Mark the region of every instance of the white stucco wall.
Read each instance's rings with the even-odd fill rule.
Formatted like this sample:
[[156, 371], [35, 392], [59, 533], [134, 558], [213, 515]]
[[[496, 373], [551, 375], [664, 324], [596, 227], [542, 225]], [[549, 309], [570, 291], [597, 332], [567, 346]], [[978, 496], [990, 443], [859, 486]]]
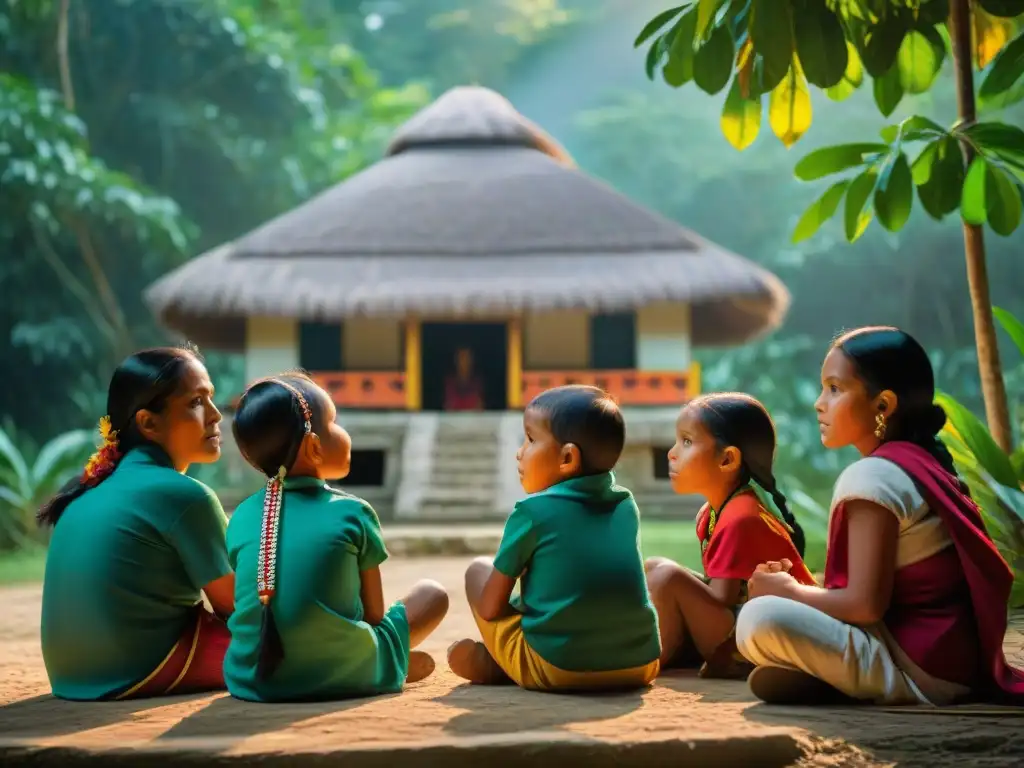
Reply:
[[247, 383], [266, 376], [270, 376], [298, 367], [298, 323], [292, 319], [269, 317], [251, 317], [247, 320], [246, 333], [245, 371]]
[[685, 303], [660, 302], [641, 308], [637, 313], [637, 366], [639, 370], [656, 371], [679, 371], [688, 369], [691, 362], [691, 345], [690, 341], [691, 319], [690, 306]]

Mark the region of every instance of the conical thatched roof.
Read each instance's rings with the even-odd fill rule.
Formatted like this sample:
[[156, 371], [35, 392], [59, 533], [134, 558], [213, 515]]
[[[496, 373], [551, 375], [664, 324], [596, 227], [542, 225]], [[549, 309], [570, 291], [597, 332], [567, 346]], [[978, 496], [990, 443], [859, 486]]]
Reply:
[[662, 300], [691, 302], [694, 345], [737, 344], [777, 327], [790, 303], [786, 289], [771, 273], [640, 206], [572, 167], [566, 152], [497, 93], [477, 86], [451, 90], [399, 128], [383, 160], [241, 238], [196, 258], [162, 278], [147, 291], [147, 299], [163, 323], [207, 347], [242, 349], [247, 315], [286, 316], [312, 320], [340, 319], [354, 315], [488, 317], [534, 310], [577, 307], [597, 311], [618, 311]]

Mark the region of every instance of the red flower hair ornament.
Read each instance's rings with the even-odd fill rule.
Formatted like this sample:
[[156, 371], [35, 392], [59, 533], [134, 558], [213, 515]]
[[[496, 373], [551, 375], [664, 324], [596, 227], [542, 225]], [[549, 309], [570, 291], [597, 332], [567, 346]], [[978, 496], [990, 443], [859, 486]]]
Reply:
[[108, 416], [103, 416], [99, 422], [99, 431], [102, 443], [98, 449], [87, 462], [82, 475], [82, 483], [88, 486], [94, 485], [111, 474], [121, 456], [118, 445], [117, 431], [113, 430]]

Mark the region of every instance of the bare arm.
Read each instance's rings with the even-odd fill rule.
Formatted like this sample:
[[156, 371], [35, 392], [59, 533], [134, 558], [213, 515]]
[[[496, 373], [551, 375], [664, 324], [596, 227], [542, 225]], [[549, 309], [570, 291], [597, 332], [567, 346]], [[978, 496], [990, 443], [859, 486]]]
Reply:
[[480, 596], [480, 600], [477, 610], [479, 617], [486, 621], [492, 621], [508, 613], [509, 609], [509, 601], [517, 579], [509, 577], [492, 567], [491, 571], [486, 580]]
[[232, 572], [212, 581], [203, 587], [203, 591], [210, 603], [215, 613], [224, 620], [234, 612], [234, 605], [235, 574]]
[[731, 608], [736, 605], [739, 599], [742, 581], [738, 579], [711, 579], [707, 588], [715, 600], [727, 608]]
[[378, 625], [383, 619], [385, 611], [382, 583], [379, 567], [374, 567], [360, 572], [360, 595], [363, 606], [363, 618], [369, 625]]
[[871, 625], [881, 620], [890, 605], [894, 579], [899, 522], [892, 512], [872, 502], [861, 500], [848, 501], [845, 508], [848, 530], [848, 587], [841, 589], [827, 590], [795, 583], [789, 597], [819, 610], [841, 621], [858, 626]]

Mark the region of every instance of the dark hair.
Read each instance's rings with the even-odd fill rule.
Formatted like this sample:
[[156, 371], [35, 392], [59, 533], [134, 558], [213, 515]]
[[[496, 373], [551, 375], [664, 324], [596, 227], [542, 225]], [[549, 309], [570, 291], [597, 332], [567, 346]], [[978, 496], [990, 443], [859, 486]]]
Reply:
[[313, 433], [322, 434], [325, 418], [322, 391], [305, 372], [295, 371], [255, 382], [247, 388], [240, 398], [232, 422], [232, 431], [239, 450], [248, 463], [267, 477], [274, 477], [282, 465], [289, 471], [296, 459], [304, 434], [304, 417], [298, 400], [292, 390], [300, 392], [310, 407]]
[[582, 385], [568, 385], [550, 389], [538, 395], [528, 404], [527, 409], [543, 413], [547, 420], [550, 433], [562, 444], [571, 443], [577, 446], [581, 455], [582, 474], [595, 474], [612, 470], [620, 457], [625, 443], [625, 427], [622, 413], [611, 395], [600, 388]]
[[802, 558], [805, 551], [805, 533], [788, 507], [786, 497], [779, 489], [773, 471], [773, 465], [776, 448], [776, 435], [773, 421], [764, 406], [754, 398], [741, 393], [716, 393], [697, 397], [685, 407], [693, 408], [701, 422], [715, 440], [720, 449], [730, 446], [737, 448], [741, 455], [741, 484], [753, 481], [769, 494], [789, 528], [794, 545]]
[[864, 385], [871, 398], [886, 390], [893, 392], [897, 398], [896, 411], [886, 414], [885, 441], [907, 441], [925, 449], [951, 474], [957, 475], [952, 456], [938, 437], [947, 420], [946, 412], [935, 402], [935, 384], [932, 364], [924, 348], [909, 334], [895, 327], [877, 326], [856, 329], [840, 336], [833, 342], [832, 347], [840, 350], [854, 366], [858, 378]]
[[233, 419], [232, 429], [238, 447], [245, 460], [268, 478], [261, 517], [261, 535], [257, 561], [257, 589], [262, 607], [256, 675], [259, 680], [269, 679], [286, 655], [271, 605], [276, 588], [279, 535], [282, 518], [284, 488], [282, 484], [285, 475], [294, 465], [303, 440], [308, 432], [321, 433], [325, 422], [324, 393], [304, 372], [290, 372], [256, 382], [248, 387], [241, 397]]
[[203, 362], [197, 348], [189, 343], [179, 347], [164, 347], [148, 349], [134, 353], [119, 364], [112, 375], [108, 389], [106, 417], [109, 421], [109, 427], [116, 435], [116, 441], [103, 446], [90, 461], [90, 466], [98, 459], [102, 458], [102, 467], [90, 473], [85, 472], [69, 481], [56, 495], [42, 506], [37, 516], [40, 524], [55, 526], [68, 504], [111, 474], [125, 454], [135, 448], [148, 442], [139, 431], [135, 417], [140, 410], [147, 410], [158, 413], [162, 411], [168, 399], [178, 391], [188, 365], [193, 362]]

